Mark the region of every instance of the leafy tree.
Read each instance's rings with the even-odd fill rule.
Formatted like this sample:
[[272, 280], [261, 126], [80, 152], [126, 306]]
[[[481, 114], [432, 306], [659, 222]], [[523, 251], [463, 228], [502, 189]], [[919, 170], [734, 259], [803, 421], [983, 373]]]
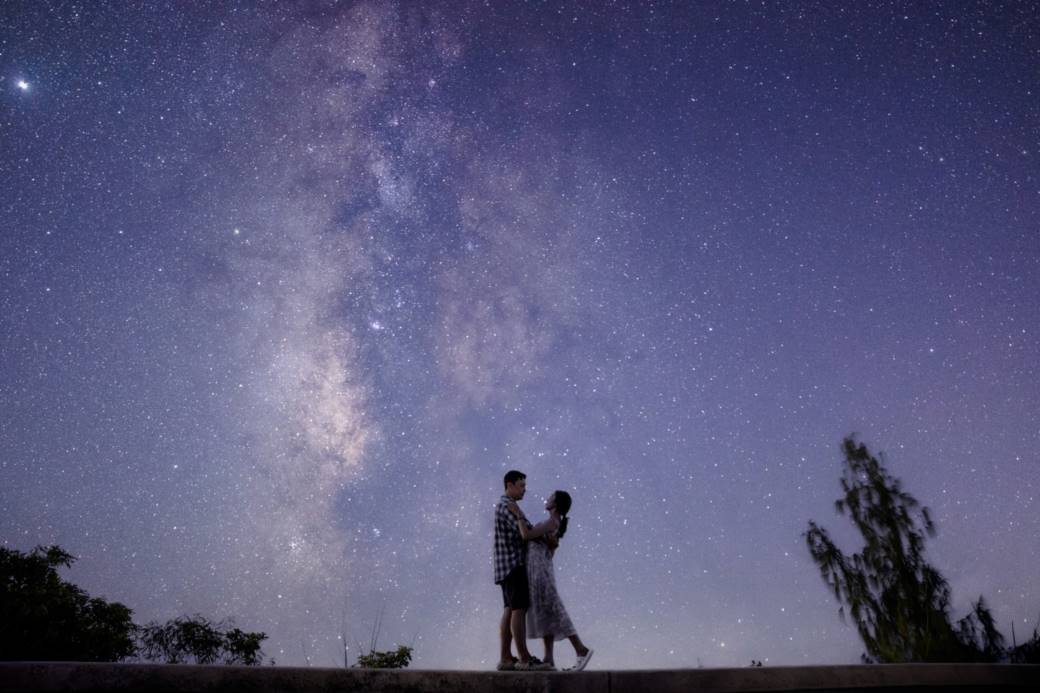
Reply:
[[118, 661], [133, 657], [171, 662], [217, 663], [254, 665], [262, 662], [261, 642], [268, 637], [263, 633], [242, 631], [229, 622], [215, 624], [200, 616], [173, 619], [162, 625], [154, 623], [141, 627], [131, 622], [132, 610], [120, 603], [91, 597], [79, 587], [62, 579], [56, 570], [61, 567], [70, 567], [76, 559], [58, 546], [38, 547], [27, 553], [0, 547], [0, 661]]
[[30, 661], [118, 661], [134, 654], [132, 611], [123, 604], [92, 597], [75, 585], [65, 581], [58, 575], [57, 568], [70, 566], [76, 559], [58, 546], [37, 547], [27, 554], [0, 546], [0, 659]]
[[[232, 661], [225, 661], [229, 664], [261, 665], [264, 654], [261, 649], [261, 644], [268, 636], [262, 632], [245, 632], [235, 626], [224, 632], [225, 652], [233, 656]], [[274, 664], [273, 657], [270, 663]]]
[[[1033, 629], [1032, 638], [1024, 643], [1008, 650], [1008, 661], [1012, 663], [1029, 664], [1040, 664], [1040, 627]], [[1012, 623], [1012, 632], [1014, 635], [1014, 627]]]
[[359, 656], [355, 667], [364, 668], [395, 669], [398, 668], [406, 668], [411, 660], [413, 649], [408, 646], [401, 645], [394, 651], [377, 651], [373, 649], [368, 654]]
[[172, 619], [163, 624], [153, 622], [139, 628], [139, 642], [138, 655], [144, 659], [175, 664], [180, 663], [211, 664], [218, 663], [227, 664], [256, 665], [262, 663], [264, 654], [260, 648], [267, 635], [261, 632], [245, 632], [234, 626], [231, 621], [214, 623], [199, 614], [192, 617], [181, 617]]
[[804, 538], [824, 580], [842, 605], [838, 611], [844, 621], [846, 605], [867, 650], [865, 661], [882, 662], [992, 661], [1003, 658], [1003, 640], [981, 596], [971, 611], [955, 628], [950, 621], [950, 590], [946, 580], [924, 557], [925, 535], [934, 536], [936, 530], [928, 509], [920, 505], [866, 448], [851, 438], [843, 440], [844, 470], [841, 485], [845, 495], [835, 503], [838, 514], [848, 515], [866, 542], [862, 551], [847, 557], [833, 542], [827, 531], [811, 520]]
[[958, 622], [957, 631], [958, 637], [971, 654], [971, 659], [979, 661], [998, 661], [1005, 657], [1004, 638], [996, 627], [992, 616], [985, 604], [984, 598], [980, 595], [978, 601], [972, 604], [972, 611], [964, 618]]

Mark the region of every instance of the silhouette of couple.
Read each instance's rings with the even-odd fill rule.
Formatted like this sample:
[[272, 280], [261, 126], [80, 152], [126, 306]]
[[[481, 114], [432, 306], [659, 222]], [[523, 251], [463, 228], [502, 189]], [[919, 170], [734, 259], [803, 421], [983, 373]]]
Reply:
[[[504, 493], [496, 506], [494, 533], [494, 580], [502, 587], [504, 610], [500, 624], [501, 653], [497, 669], [501, 671], [555, 671], [553, 648], [555, 640], [569, 639], [575, 650], [578, 663], [567, 671], [583, 670], [593, 653], [580, 639], [561, 601], [556, 586], [552, 558], [567, 529], [571, 498], [565, 491], [556, 490], [545, 502], [548, 518], [532, 526], [517, 503], [526, 493], [526, 474], [511, 469], [504, 477]], [[526, 644], [527, 638], [544, 640], [544, 658], [540, 660], [529, 653]], [[517, 656], [513, 656], [510, 645], [516, 643]]]

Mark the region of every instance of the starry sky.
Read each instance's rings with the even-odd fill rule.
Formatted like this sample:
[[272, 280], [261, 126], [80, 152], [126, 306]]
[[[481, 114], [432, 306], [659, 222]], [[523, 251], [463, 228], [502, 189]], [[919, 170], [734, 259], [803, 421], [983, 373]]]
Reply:
[[814, 518], [849, 552], [860, 548], [849, 522], [835, 515], [843, 436], [856, 433], [933, 513], [939, 529], [927, 555], [951, 582], [955, 619], [983, 593], [1005, 635], [1031, 633], [1040, 615], [1036, 568], [1040, 560], [1040, 341], [1040, 10], [1032, 3], [946, 2], [574, 2], [106, 3], [4, 2], [0, 26], [0, 543], [21, 550], [55, 542], [80, 558], [64, 575], [94, 595], [129, 604], [138, 623], [196, 612], [270, 634], [264, 650], [280, 665], [340, 666], [381, 622], [379, 645], [414, 644], [413, 668], [492, 668], [502, 599], [491, 570], [492, 511], [508, 468], [528, 473], [528, 515], [557, 487], [574, 495], [570, 529], [555, 560], [559, 589], [597, 669], [855, 663], [863, 649], [813, 565], [801, 535]]

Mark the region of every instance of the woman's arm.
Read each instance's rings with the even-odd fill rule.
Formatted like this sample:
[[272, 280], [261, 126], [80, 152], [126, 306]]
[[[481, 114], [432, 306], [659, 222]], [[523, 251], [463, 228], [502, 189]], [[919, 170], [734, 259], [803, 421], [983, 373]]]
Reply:
[[528, 541], [535, 540], [550, 534], [558, 529], [558, 525], [551, 516], [541, 523], [531, 526], [522, 511], [516, 503], [511, 503], [508, 508], [517, 518], [518, 529], [523, 540]]
[[527, 526], [526, 518], [518, 515], [518, 527], [522, 538], [526, 541], [531, 541], [549, 535], [557, 529], [557, 525], [551, 517], [542, 522], [530, 527]]

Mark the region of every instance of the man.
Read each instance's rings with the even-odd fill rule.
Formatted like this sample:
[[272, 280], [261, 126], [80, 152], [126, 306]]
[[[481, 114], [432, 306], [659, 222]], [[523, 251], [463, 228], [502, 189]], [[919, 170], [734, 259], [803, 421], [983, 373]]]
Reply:
[[[500, 624], [500, 660], [497, 666], [498, 671], [514, 671], [547, 670], [551, 668], [529, 654], [526, 644], [526, 611], [529, 605], [529, 595], [526, 562], [526, 547], [517, 524], [517, 518], [510, 510], [526, 493], [526, 475], [511, 469], [504, 477], [505, 492], [496, 506], [494, 522], [494, 581], [502, 587], [504, 610]], [[519, 660], [512, 656], [511, 644], [515, 640]]]

